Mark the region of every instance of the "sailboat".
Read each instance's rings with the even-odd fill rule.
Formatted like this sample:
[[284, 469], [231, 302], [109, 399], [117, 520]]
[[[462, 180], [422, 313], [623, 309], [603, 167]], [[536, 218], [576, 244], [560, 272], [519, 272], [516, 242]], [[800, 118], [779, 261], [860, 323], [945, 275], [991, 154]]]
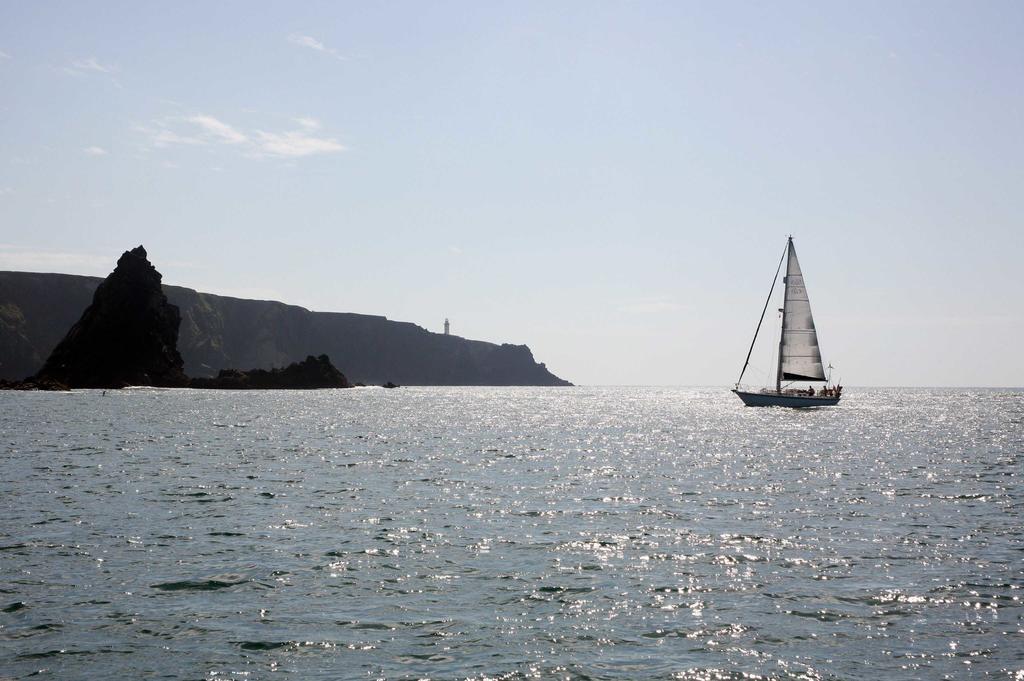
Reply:
[[[842, 385], [832, 386], [823, 366], [806, 287], [791, 235], [777, 269], [742, 371], [733, 391], [748, 406], [816, 407], [837, 405], [840, 400]], [[775, 387], [754, 391], [741, 389], [741, 384], [784, 261], [786, 262], [786, 273], [783, 279], [785, 290], [783, 299], [781, 331], [779, 343]], [[811, 387], [801, 389], [790, 387], [794, 381], [809, 382], [825, 382], [824, 386], [816, 391]]]

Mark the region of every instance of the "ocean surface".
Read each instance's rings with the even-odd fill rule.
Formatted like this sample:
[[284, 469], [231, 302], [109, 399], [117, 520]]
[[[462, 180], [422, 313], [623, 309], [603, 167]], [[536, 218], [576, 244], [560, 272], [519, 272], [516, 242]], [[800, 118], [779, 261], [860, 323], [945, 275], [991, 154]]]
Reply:
[[848, 389], [841, 406], [804, 411], [746, 408], [724, 388], [406, 388], [292, 392], [226, 392], [175, 390], [77, 391], [65, 394], [0, 392], [0, 679], [89, 679], [1024, 679], [1024, 392], [1012, 390]]

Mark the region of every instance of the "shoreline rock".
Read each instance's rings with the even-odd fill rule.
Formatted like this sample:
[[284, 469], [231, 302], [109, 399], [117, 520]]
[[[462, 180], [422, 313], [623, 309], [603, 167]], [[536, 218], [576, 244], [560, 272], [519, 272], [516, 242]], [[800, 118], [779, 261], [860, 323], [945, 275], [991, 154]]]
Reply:
[[202, 389], [226, 389], [241, 390], [347, 388], [352, 387], [345, 375], [333, 365], [327, 355], [316, 357], [309, 355], [304, 361], [294, 363], [286, 367], [267, 370], [261, 369], [252, 369], [248, 371], [241, 371], [234, 369], [223, 369], [215, 378], [191, 378], [188, 387]]
[[169, 303], [162, 289], [162, 276], [149, 261], [142, 245], [122, 254], [114, 270], [95, 290], [91, 303], [54, 349], [42, 367], [35, 375], [20, 381], [0, 381], [0, 390], [118, 389], [130, 386], [211, 388], [218, 389], [276, 389], [348, 388], [350, 384], [345, 376], [332, 365], [327, 355], [312, 356], [283, 368], [243, 370], [223, 369], [217, 377], [189, 379], [184, 372], [184, 363], [177, 346], [181, 317], [178, 307]]
[[47, 379], [36, 379], [32, 377], [27, 379], [19, 381], [9, 381], [0, 379], [0, 390], [37, 391], [70, 391], [70, 387], [61, 382]]
[[177, 339], [181, 317], [178, 308], [168, 302], [161, 285], [162, 276], [149, 261], [142, 245], [122, 254], [115, 269], [96, 289], [92, 302], [52, 352], [40, 371], [22, 384], [62, 384], [70, 388], [120, 388], [131, 385], [166, 387], [183, 387], [189, 383], [183, 369], [183, 360], [177, 349]]

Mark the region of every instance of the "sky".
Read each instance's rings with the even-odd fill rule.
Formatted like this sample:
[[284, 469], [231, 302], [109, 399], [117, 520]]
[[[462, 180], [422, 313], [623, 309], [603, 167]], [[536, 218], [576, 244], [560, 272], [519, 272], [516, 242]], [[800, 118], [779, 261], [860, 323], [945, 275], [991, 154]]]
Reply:
[[[352, 2], [0, 2], [0, 269], [107, 275], [122, 251], [143, 243], [165, 282], [226, 295], [279, 300], [317, 310], [378, 314], [441, 331], [445, 316], [460, 337], [528, 345], [553, 372], [578, 384], [728, 385], [736, 380], [788, 234], [795, 238], [825, 358], [848, 385], [1022, 386], [1024, 141], [1024, 3], [1016, 2]], [[773, 340], [756, 348], [746, 382], [769, 382]], [[766, 339], [778, 328], [774, 317], [765, 321]]]

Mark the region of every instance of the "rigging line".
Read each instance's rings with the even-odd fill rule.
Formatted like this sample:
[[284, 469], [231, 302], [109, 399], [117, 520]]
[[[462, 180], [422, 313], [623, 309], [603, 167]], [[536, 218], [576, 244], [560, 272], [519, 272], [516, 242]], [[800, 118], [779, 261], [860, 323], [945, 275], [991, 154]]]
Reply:
[[788, 242], [781, 258], [774, 277], [773, 282], [756, 329], [743, 367], [736, 385], [738, 388], [746, 369], [749, 364], [749, 361], [768, 306], [770, 302], [776, 284], [778, 279], [778, 275], [781, 270], [781, 266], [789, 250], [789, 242]]

